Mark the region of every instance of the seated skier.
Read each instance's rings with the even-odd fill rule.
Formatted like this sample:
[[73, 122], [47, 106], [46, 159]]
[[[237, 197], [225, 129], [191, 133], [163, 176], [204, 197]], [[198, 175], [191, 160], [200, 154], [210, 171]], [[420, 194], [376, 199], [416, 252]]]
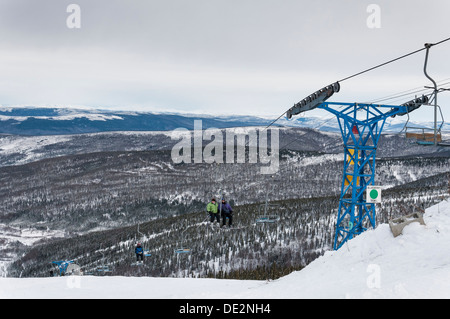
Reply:
[[222, 200], [221, 204], [219, 204], [219, 211], [221, 212], [222, 216], [222, 221], [223, 219], [222, 226], [220, 227], [224, 227], [226, 225], [226, 221], [228, 217], [228, 226], [231, 227], [232, 227], [232, 220], [233, 214], [232, 216], [233, 211], [230, 205], [223, 199]]
[[212, 198], [211, 202], [207, 204], [207, 211], [210, 217], [210, 220], [211, 224], [213, 223], [216, 218], [217, 222], [218, 223], [220, 224], [220, 217], [218, 213], [218, 205], [215, 200], [215, 198]]
[[135, 249], [136, 256], [137, 260], [138, 263], [139, 259], [142, 261], [143, 261], [144, 251], [140, 243], [137, 243], [137, 245]]

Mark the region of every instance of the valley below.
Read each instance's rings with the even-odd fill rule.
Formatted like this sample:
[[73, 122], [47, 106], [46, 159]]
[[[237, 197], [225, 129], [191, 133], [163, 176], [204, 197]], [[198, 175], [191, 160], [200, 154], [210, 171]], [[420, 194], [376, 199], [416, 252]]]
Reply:
[[[201, 277], [255, 279], [273, 279], [304, 267], [326, 251], [332, 249], [342, 175], [343, 158], [342, 145], [338, 134], [310, 129], [280, 128], [279, 170], [274, 174], [261, 174], [262, 163], [173, 163], [170, 151], [177, 142], [166, 132], [115, 132], [57, 136], [25, 136], [7, 135], [0, 137], [0, 244], [0, 275], [11, 277], [47, 277], [56, 260], [74, 260], [86, 274], [169, 277]], [[377, 154], [376, 180], [383, 188], [383, 202], [377, 206], [377, 223], [382, 223], [411, 211], [421, 211], [448, 196], [450, 153], [446, 147], [420, 146], [398, 134], [382, 135]], [[224, 196], [234, 208], [234, 229], [220, 229], [209, 224], [205, 208], [211, 198]], [[151, 253], [142, 266], [135, 266], [134, 246], [139, 240]], [[277, 223], [257, 223], [258, 217], [263, 214], [266, 199], [268, 204], [266, 213], [277, 217]], [[191, 254], [175, 254], [180, 247], [189, 247]]]

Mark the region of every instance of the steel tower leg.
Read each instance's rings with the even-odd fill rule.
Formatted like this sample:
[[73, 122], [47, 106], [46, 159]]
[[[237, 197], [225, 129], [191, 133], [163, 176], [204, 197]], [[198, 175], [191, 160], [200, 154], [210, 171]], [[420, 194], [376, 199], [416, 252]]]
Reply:
[[344, 165], [335, 235], [334, 244], [334, 249], [337, 250], [348, 240], [353, 238], [368, 229], [376, 227], [376, 218], [375, 205], [371, 203], [367, 203], [365, 199], [366, 186], [375, 184], [375, 172], [376, 152], [379, 139], [381, 132], [386, 120], [389, 115], [385, 115], [378, 111], [375, 106], [354, 104], [340, 112], [330, 109], [326, 105], [322, 108], [329, 110], [337, 116], [344, 144]]
[[[344, 165], [342, 183], [339, 206], [334, 245], [334, 249], [338, 249], [348, 240], [363, 232], [370, 227], [375, 228], [376, 224], [375, 217], [375, 205], [366, 203], [364, 196], [367, 185], [374, 185], [375, 179], [375, 168], [376, 150], [379, 134], [377, 134], [379, 123], [360, 123], [359, 125], [347, 119], [340, 119], [341, 132], [344, 140]], [[384, 121], [380, 125], [384, 125]]]

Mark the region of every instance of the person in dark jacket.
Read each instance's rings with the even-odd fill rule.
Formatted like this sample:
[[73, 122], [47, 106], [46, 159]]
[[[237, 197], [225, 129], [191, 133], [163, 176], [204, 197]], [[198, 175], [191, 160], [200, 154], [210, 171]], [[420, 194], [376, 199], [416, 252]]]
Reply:
[[143, 260], [143, 256], [144, 256], [143, 252], [144, 252], [142, 247], [140, 243], [137, 243], [137, 245], [135, 249], [135, 250], [137, 261], [139, 261], [139, 258], [142, 262]]
[[227, 226], [226, 225], [226, 221], [228, 218], [228, 226], [231, 227], [232, 227], [232, 220], [233, 214], [232, 216], [233, 211], [230, 205], [229, 205], [223, 198], [221, 203], [220, 203], [218, 208], [221, 213], [222, 218], [223, 222], [221, 227]]

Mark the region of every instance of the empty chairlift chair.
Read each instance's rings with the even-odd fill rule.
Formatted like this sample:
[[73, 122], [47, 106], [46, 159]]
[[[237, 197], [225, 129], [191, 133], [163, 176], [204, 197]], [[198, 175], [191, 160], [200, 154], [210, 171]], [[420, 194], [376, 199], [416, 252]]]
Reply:
[[[180, 246], [179, 246], [173, 251], [177, 254], [187, 254], [191, 253], [191, 249], [189, 248], [187, 248], [182, 245]], [[185, 230], [181, 232], [182, 237], [181, 242], [182, 244], [185, 238], [184, 233], [188, 228], [185, 229]]]
[[[268, 211], [272, 208], [279, 208], [279, 205], [269, 204], [267, 194], [266, 196], [266, 200], [264, 206], [264, 214], [262, 215], [260, 214], [256, 220], [256, 223], [264, 224], [265, 223], [275, 223], [279, 221], [279, 216], [275, 214], [269, 214]], [[259, 214], [261, 210], [261, 207], [264, 205], [260, 205], [259, 208]]]

